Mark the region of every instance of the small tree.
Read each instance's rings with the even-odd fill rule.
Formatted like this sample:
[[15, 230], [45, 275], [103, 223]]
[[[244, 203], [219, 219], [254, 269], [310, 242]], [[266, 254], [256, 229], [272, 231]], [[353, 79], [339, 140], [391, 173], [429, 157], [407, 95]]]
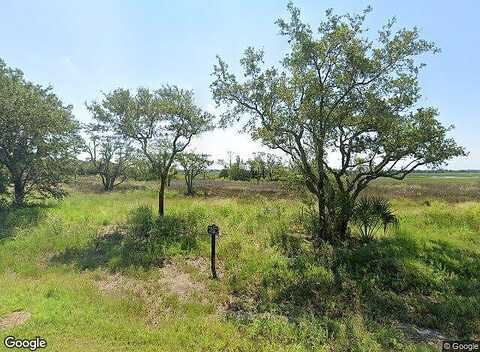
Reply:
[[143, 154], [135, 153], [135, 155], [131, 162], [131, 166], [130, 173], [132, 177], [137, 180], [147, 181], [154, 180], [158, 179], [158, 177], [154, 170], [152, 170], [152, 167], [149, 161], [145, 158]]
[[168, 174], [167, 181], [167, 185], [169, 188], [171, 184], [171, 180], [174, 179], [178, 172], [177, 168], [176, 167], [173, 163]]
[[266, 170], [267, 176], [270, 181], [277, 180], [279, 179], [281, 175], [285, 173], [285, 166], [281, 158], [273, 154], [267, 153], [266, 156]]
[[248, 160], [248, 163], [250, 168], [251, 178], [257, 179], [257, 183], [259, 183], [260, 179], [265, 179], [266, 175], [266, 157], [265, 153], [261, 152], [257, 153], [254, 153], [253, 158]]
[[22, 205], [27, 197], [43, 198], [51, 196], [59, 198], [65, 195], [61, 185], [73, 171], [75, 156], [79, 146], [78, 125], [72, 114], [72, 106], [65, 106], [53, 92], [51, 87], [43, 87], [27, 81], [20, 70], [9, 68], [0, 58], [0, 164], [8, 170], [9, 178], [8, 184], [13, 187], [15, 205]]
[[179, 162], [183, 169], [187, 189], [186, 191], [186, 195], [193, 196], [195, 193], [193, 189], [193, 183], [194, 179], [208, 168], [208, 167], [214, 163], [208, 159], [209, 155], [205, 154], [187, 153], [182, 153], [179, 158]]
[[213, 116], [197, 107], [194, 102], [193, 92], [181, 89], [175, 86], [165, 86], [155, 91], [140, 87], [134, 95], [128, 89], [118, 89], [106, 94], [101, 102], [94, 102], [87, 107], [93, 113], [95, 118], [117, 133], [133, 141], [149, 162], [152, 168], [157, 174], [160, 180], [160, 184], [158, 197], [159, 215], [164, 216], [164, 199], [165, 189], [170, 169], [177, 155], [183, 151], [190, 144], [192, 137], [213, 128], [212, 124]]
[[94, 173], [100, 175], [102, 182], [105, 191], [113, 191], [115, 187], [126, 181], [133, 157], [132, 153], [132, 149], [127, 141], [120, 136], [109, 134], [102, 126], [91, 124], [86, 126], [85, 130], [89, 136], [89, 140], [84, 142], [84, 150], [88, 153], [90, 162], [93, 167]]
[[[465, 155], [464, 149], [447, 136], [449, 129], [438, 122], [436, 109], [430, 107], [420, 108], [420, 89], [417, 76], [423, 66], [415, 60], [419, 54], [439, 51], [434, 44], [420, 39], [417, 29], [393, 31], [394, 21], [389, 21], [379, 32], [378, 39], [374, 41], [365, 35], [364, 21], [367, 9], [364, 14], [337, 16], [330, 9], [316, 31], [301, 21], [300, 11], [289, 3], [290, 20], [277, 20], [282, 35], [287, 37], [290, 49], [281, 62], [281, 67], [264, 67], [263, 52], [249, 47], [240, 61], [243, 68], [244, 81], [239, 81], [229, 70], [227, 64], [219, 58], [213, 73], [215, 79], [211, 86], [216, 103], [225, 107], [222, 123], [227, 125], [245, 116], [250, 116], [244, 127], [257, 140], [272, 148], [286, 152], [301, 173], [304, 185], [316, 198], [318, 214], [316, 240], [336, 241], [345, 237], [355, 200], [370, 182], [380, 177], [402, 179], [418, 167], [437, 167], [453, 157]], [[332, 164], [331, 154], [339, 155], [340, 166]]]
[[219, 173], [218, 176], [218, 178], [222, 178], [225, 179], [229, 177], [229, 169], [227, 168], [222, 168]]
[[248, 168], [248, 166], [237, 154], [235, 161], [231, 165], [228, 172], [230, 180], [239, 181], [249, 181], [251, 178], [251, 172]]

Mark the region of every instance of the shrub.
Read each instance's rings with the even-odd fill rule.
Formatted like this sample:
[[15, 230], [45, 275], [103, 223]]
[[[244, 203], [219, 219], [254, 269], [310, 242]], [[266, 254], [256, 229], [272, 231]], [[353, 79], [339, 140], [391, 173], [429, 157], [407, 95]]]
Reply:
[[360, 236], [365, 240], [372, 240], [377, 230], [382, 227], [385, 233], [388, 226], [398, 226], [399, 222], [397, 217], [393, 212], [390, 204], [387, 200], [376, 197], [366, 197], [358, 200], [353, 210], [352, 221], [353, 225], [356, 226], [360, 233]]
[[228, 169], [225, 168], [221, 170], [218, 176], [218, 178], [227, 178], [229, 177], [229, 173]]
[[134, 209], [130, 212], [128, 217], [127, 224], [129, 231], [129, 233], [139, 239], [146, 239], [149, 235], [153, 227], [154, 227], [155, 221], [152, 208], [144, 205]]
[[262, 283], [259, 294], [259, 302], [263, 307], [274, 306], [286, 313], [290, 313], [297, 310], [302, 310], [306, 307], [313, 308], [316, 312], [325, 313], [329, 303], [328, 301], [336, 291], [334, 274], [331, 269], [320, 264], [315, 258], [308, 254], [304, 254], [286, 261], [278, 261], [262, 273]]
[[273, 230], [271, 238], [271, 244], [278, 247], [282, 253], [288, 257], [292, 257], [297, 256], [301, 252], [302, 246], [302, 240], [301, 235], [289, 233], [288, 229], [284, 226], [279, 226]]
[[6, 169], [1, 165], [0, 166], [0, 195], [4, 193], [7, 193], [7, 190], [9, 181], [9, 177]]
[[200, 231], [199, 226], [199, 216], [194, 212], [187, 212], [180, 214], [176, 214], [155, 218], [152, 209], [147, 206], [142, 206], [131, 211], [128, 217], [127, 224], [127, 234], [123, 245], [124, 255], [128, 264], [147, 266], [163, 261], [168, 256], [184, 251], [189, 251], [196, 248], [198, 235]]

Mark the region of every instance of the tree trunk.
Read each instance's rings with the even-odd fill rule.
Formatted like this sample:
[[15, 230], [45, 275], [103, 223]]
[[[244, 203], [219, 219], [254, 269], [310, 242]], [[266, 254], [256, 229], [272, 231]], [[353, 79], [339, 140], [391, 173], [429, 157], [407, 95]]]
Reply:
[[[326, 211], [325, 192], [326, 192], [325, 188], [324, 175], [324, 169], [323, 165], [321, 161], [323, 157], [323, 149], [321, 152], [321, 156], [317, 158], [319, 160], [319, 164], [317, 167], [318, 174], [317, 193], [319, 213], [319, 220], [320, 234], [324, 239], [328, 239], [329, 236], [326, 234], [328, 233], [327, 226]], [[327, 238], [324, 237], [327, 235]]]
[[15, 203], [16, 206], [19, 206], [23, 204], [24, 202], [25, 193], [23, 181], [21, 178], [22, 177], [15, 177], [14, 182]]
[[[318, 189], [322, 190], [317, 194], [318, 208], [318, 216], [317, 233], [317, 237], [315, 241], [316, 244], [318, 244], [323, 240], [329, 240], [331, 236], [332, 235], [328, 233], [328, 229], [326, 227], [327, 222], [326, 221], [325, 217], [326, 217], [324, 197], [322, 192], [325, 191], [321, 188]], [[318, 186], [319, 188], [320, 186], [320, 182]]]
[[341, 240], [346, 239], [347, 235], [348, 225], [350, 217], [345, 215], [340, 215], [336, 222], [335, 232], [336, 238], [336, 239]]
[[111, 178], [110, 178], [108, 187], [108, 191], [113, 191], [114, 189], [115, 178], [113, 177]]
[[102, 184], [104, 188], [104, 191], [107, 191], [107, 185], [105, 177], [103, 174], [100, 174], [101, 180], [102, 180]]
[[160, 187], [158, 195], [159, 199], [158, 197], [159, 216], [162, 217], [164, 216], [164, 201], [165, 191], [166, 177], [162, 176], [161, 175], [160, 183]]
[[[319, 244], [323, 241], [327, 241], [333, 243], [344, 240], [348, 237], [348, 225], [352, 216], [354, 200], [347, 194], [337, 191], [332, 201], [330, 198], [326, 199], [325, 195], [320, 193], [316, 194], [318, 203], [319, 211], [317, 219], [316, 230], [314, 241], [315, 246]], [[323, 208], [323, 212], [319, 210]]]
[[186, 180], [187, 190], [186, 195], [191, 196], [193, 196], [193, 177], [191, 175], [187, 175], [189, 176], [186, 176]]

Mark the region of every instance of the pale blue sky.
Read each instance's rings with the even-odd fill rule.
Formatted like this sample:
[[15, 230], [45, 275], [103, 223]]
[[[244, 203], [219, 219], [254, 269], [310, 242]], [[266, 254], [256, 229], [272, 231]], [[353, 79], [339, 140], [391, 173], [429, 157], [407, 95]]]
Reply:
[[[198, 103], [206, 109], [214, 109], [209, 87], [215, 55], [219, 54], [235, 69], [241, 54], [247, 46], [263, 47], [270, 62], [277, 62], [286, 46], [285, 40], [279, 36], [273, 20], [286, 14], [286, 1], [101, 1], [42, 1], [0, 0], [0, 56], [11, 66], [21, 68], [30, 80], [44, 84], [53, 84], [56, 93], [67, 103], [73, 104], [76, 117], [85, 122], [89, 117], [83, 106], [85, 101], [97, 98], [100, 92], [119, 87], [134, 88], [141, 86], [155, 88], [165, 83], [175, 84], [195, 91]], [[480, 52], [480, 32], [478, 25], [479, 1], [330, 1], [296, 1], [307, 21], [314, 26], [320, 21], [326, 8], [333, 8], [337, 13], [358, 12], [370, 4], [374, 8], [366, 22], [373, 32], [390, 17], [396, 16], [400, 26], [418, 26], [424, 38], [435, 41], [442, 50], [439, 55], [423, 57], [427, 65], [422, 76], [424, 104], [439, 107], [442, 121], [457, 126], [452, 134], [470, 153], [469, 157], [452, 161], [448, 167], [480, 169], [480, 121], [477, 110], [480, 102], [480, 75], [478, 67]], [[228, 130], [210, 133], [195, 141], [196, 150], [208, 152], [216, 158], [223, 157], [228, 149], [246, 157], [258, 147], [246, 136]]]

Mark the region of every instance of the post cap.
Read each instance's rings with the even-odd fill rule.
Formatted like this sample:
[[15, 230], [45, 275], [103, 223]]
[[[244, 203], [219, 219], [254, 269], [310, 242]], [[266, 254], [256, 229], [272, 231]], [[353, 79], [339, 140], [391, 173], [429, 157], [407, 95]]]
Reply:
[[215, 224], [210, 224], [207, 229], [207, 233], [210, 235], [215, 236], [219, 234], [219, 227]]

